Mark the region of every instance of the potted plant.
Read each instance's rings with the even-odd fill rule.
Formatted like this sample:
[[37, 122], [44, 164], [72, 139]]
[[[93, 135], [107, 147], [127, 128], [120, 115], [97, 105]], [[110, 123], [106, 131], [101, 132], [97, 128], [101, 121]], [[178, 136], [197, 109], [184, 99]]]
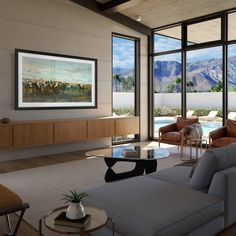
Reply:
[[60, 200], [64, 200], [66, 204], [69, 203], [69, 205], [66, 211], [66, 217], [70, 219], [79, 219], [85, 217], [85, 213], [84, 208], [81, 202], [81, 201], [84, 197], [88, 196], [88, 194], [84, 192], [77, 192], [75, 189], [74, 191], [70, 191], [70, 193], [68, 194], [63, 194], [63, 198]]

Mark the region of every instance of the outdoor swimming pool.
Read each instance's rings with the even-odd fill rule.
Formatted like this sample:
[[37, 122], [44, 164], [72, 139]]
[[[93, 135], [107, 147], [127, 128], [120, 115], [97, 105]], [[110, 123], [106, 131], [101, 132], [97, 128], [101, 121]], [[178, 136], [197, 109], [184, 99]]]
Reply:
[[[218, 122], [214, 121], [210, 122], [205, 121], [203, 122], [200, 121], [201, 124], [203, 129], [203, 136], [209, 136], [209, 133], [214, 130], [221, 127], [222, 126], [222, 122]], [[154, 128], [155, 128], [155, 132], [157, 132], [159, 128], [176, 122], [176, 119], [173, 117], [155, 117]]]

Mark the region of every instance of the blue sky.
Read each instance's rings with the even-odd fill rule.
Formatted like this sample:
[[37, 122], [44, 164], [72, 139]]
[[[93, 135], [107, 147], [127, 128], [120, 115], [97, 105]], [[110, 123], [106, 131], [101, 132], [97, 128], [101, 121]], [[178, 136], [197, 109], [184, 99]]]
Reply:
[[[213, 58], [215, 59], [219, 58], [218, 59], [222, 58], [222, 47], [213, 47], [215, 48], [210, 48], [198, 50], [191, 51], [187, 52], [187, 63], [192, 63], [198, 61], [208, 60]], [[159, 35], [155, 35], [154, 42], [155, 53], [156, 52], [161, 52], [171, 50], [179, 49], [181, 48], [181, 44], [180, 40], [174, 39], [167, 37]], [[172, 54], [172, 56], [162, 56], [162, 60], [169, 60], [171, 57], [171, 60], [178, 61], [180, 60], [179, 55], [180, 54]]]
[[134, 64], [135, 64], [134, 60], [135, 46], [135, 41], [127, 39], [117, 37], [113, 37], [113, 67], [124, 68], [130, 69], [134, 68]]

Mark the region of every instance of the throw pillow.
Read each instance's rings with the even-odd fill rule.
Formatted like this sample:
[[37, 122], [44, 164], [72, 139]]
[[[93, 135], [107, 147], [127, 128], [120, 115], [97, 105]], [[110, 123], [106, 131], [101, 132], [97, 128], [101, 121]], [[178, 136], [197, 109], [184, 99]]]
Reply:
[[229, 167], [234, 166], [236, 165], [236, 143], [231, 143], [230, 145], [220, 148], [213, 149], [213, 152], [215, 156], [217, 165], [217, 170], [222, 170]]
[[214, 174], [217, 170], [217, 164], [214, 153], [210, 150], [206, 150], [199, 162], [195, 170], [190, 182], [190, 185], [197, 190], [202, 190], [200, 189], [208, 188], [212, 180]]

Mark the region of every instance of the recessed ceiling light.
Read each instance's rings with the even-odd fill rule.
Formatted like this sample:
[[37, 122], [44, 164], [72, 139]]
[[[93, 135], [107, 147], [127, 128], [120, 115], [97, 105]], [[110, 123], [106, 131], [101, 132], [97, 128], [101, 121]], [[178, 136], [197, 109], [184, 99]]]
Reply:
[[136, 21], [140, 22], [142, 19], [143, 18], [139, 15], [136, 15], [135, 18]]

